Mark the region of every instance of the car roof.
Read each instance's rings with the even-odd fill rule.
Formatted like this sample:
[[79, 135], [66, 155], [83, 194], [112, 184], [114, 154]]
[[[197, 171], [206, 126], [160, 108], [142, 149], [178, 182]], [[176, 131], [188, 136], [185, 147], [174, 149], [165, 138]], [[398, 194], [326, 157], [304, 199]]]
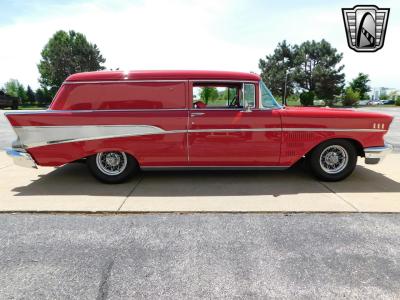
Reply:
[[140, 71], [130, 71], [126, 72], [122, 71], [100, 71], [77, 73], [69, 76], [66, 80], [67, 82], [86, 81], [108, 81], [131, 80], [232, 80], [255, 81], [260, 81], [260, 76], [253, 73], [226, 71], [217, 71], [195, 70], [142, 70]]

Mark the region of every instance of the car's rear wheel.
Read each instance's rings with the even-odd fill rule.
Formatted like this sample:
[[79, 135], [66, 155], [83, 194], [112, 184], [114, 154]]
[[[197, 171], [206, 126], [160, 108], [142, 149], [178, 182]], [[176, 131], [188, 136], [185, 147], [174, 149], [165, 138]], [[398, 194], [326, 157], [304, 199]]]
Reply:
[[112, 151], [107, 152], [102, 152], [92, 156], [87, 159], [87, 164], [90, 170], [94, 177], [103, 182], [108, 183], [120, 183], [125, 181], [135, 174], [139, 171], [139, 166], [137, 162], [133, 157], [128, 154], [124, 152]]
[[312, 151], [308, 157], [311, 169], [316, 177], [325, 181], [338, 181], [344, 179], [352, 173], [357, 163], [357, 153], [355, 147], [350, 141], [344, 140], [330, 140], [319, 145]]

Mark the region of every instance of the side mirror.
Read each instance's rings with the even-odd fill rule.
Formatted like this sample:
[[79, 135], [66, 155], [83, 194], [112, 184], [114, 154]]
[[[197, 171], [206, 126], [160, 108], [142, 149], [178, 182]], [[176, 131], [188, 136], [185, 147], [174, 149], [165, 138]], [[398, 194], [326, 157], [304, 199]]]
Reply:
[[252, 112], [252, 108], [251, 105], [249, 105], [245, 100], [244, 106], [244, 110], [243, 108], [242, 112], [245, 112], [249, 113], [247, 112]]

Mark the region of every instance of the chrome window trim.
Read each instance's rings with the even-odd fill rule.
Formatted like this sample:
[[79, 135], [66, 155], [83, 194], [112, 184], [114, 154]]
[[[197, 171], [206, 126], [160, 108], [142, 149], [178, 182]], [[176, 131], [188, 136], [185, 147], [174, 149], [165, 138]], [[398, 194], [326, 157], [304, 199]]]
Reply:
[[245, 80], [236, 80], [214, 79], [156, 79], [152, 80], [150, 79], [146, 80], [124, 79], [118, 79], [116, 80], [96, 80], [92, 81], [88, 80], [80, 81], [64, 81], [62, 85], [67, 84], [91, 84], [114, 83], [142, 83], [161, 82], [165, 83], [169, 82], [173, 83], [180, 82], [189, 82], [187, 81], [196, 82], [210, 82], [215, 83], [213, 82], [230, 83], [242, 83], [240, 82], [247, 83], [251, 83], [255, 84], [259, 81]]
[[[193, 84], [199, 82], [203, 82], [208, 83], [206, 82], [215, 83], [220, 83], [222, 84], [231, 82], [238, 83], [243, 83], [242, 87], [241, 92], [242, 90], [243, 103], [244, 105], [244, 85], [246, 84], [250, 84], [254, 85], [254, 93], [257, 82], [252, 81], [234, 80], [189, 80], [192, 84], [192, 96], [193, 94], [193, 88], [194, 88]], [[191, 108], [188, 109], [190, 109], [203, 111], [208, 109], [213, 110], [229, 111], [236, 110], [243, 111], [244, 107], [242, 108], [229, 108], [228, 106], [224, 108], [220, 107], [214, 107], [216, 108], [211, 107], [201, 108], [197, 108], [193, 107], [193, 100], [192, 98]], [[254, 103], [255, 104], [251, 107], [253, 111], [256, 107], [256, 97], [255, 95]]]
[[[262, 110], [275, 110], [275, 109], [279, 110], [284, 109], [284, 106], [280, 105], [276, 100], [274, 97], [275, 103], [278, 105], [275, 107], [264, 107], [262, 104], [262, 99], [261, 82], [263, 82], [265, 86], [265, 84], [262, 80], [261, 78], [259, 82], [258, 81], [259, 87], [259, 109]], [[272, 94], [271, 92], [272, 97]]]
[[220, 84], [227, 83], [251, 83], [255, 84], [259, 82], [258, 81], [246, 80], [234, 80], [216, 79], [189, 79], [189, 81], [193, 83], [199, 82], [222, 83]]
[[245, 107], [247, 103], [247, 101], [245, 99], [245, 85], [252, 85], [254, 89], [254, 97], [253, 102], [254, 104], [249, 108], [254, 109], [256, 108], [256, 84], [252, 83], [247, 83], [243, 82], [242, 92], [243, 102], [243, 106], [242, 110], [247, 108]]
[[93, 84], [112, 83], [148, 83], [155, 82], [160, 83], [158, 82], [167, 83], [169, 82], [174, 83], [182, 82], [185, 83], [189, 81], [187, 80], [180, 79], [178, 80], [173, 79], [169, 80], [137, 80], [131, 79], [133, 80], [125, 79], [118, 79], [116, 80], [103, 80], [89, 81], [91, 80], [83, 81], [64, 81], [62, 85], [67, 84], [65, 85], [72, 84]]
[[[226, 108], [226, 109], [218, 107], [215, 108], [209, 107], [205, 108], [192, 108], [188, 111], [192, 110], [197, 111], [208, 111], [206, 110], [213, 111], [236, 111], [243, 112], [243, 109], [245, 108]], [[260, 109], [254, 108], [252, 108], [252, 111], [257, 110], [255, 111], [260, 111]]]

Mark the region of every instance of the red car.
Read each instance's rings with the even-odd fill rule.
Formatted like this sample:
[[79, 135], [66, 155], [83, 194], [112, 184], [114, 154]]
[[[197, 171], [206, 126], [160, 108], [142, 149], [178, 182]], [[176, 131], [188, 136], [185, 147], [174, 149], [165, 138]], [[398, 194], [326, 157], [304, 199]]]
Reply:
[[283, 107], [277, 103], [258, 74], [215, 71], [102, 71], [75, 74], [67, 78], [55, 97], [49, 109], [45, 111], [12, 113], [5, 114], [19, 138], [8, 151], [17, 164], [31, 167], [42, 166], [57, 166], [84, 159], [95, 177], [104, 182], [115, 183], [123, 181], [141, 169], [261, 169], [286, 169], [305, 157], [318, 179], [331, 181], [341, 180], [351, 174], [355, 167], [358, 156], [365, 157], [367, 163], [376, 163], [392, 149], [389, 145], [385, 145], [383, 137], [388, 130], [393, 117], [384, 114], [361, 112], [345, 109], [299, 107]]

